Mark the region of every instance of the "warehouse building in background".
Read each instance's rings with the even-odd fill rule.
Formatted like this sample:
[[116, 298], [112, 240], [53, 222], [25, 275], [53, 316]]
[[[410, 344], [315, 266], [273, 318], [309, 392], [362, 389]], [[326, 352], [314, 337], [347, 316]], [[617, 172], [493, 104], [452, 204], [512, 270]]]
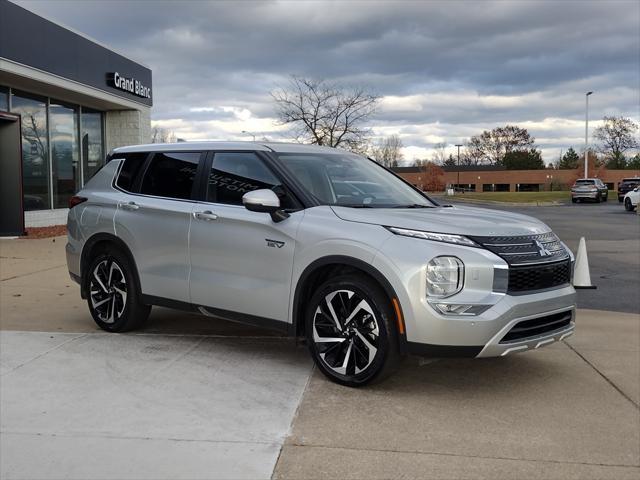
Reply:
[[81, 34], [37, 15], [6, 0], [0, 0], [0, 188], [3, 192], [0, 201], [3, 229], [17, 217], [18, 200], [23, 211], [26, 227], [65, 224], [68, 199], [84, 184], [103, 163], [106, 152], [115, 147], [150, 142], [150, 109], [152, 105], [152, 73], [149, 68], [118, 53]]

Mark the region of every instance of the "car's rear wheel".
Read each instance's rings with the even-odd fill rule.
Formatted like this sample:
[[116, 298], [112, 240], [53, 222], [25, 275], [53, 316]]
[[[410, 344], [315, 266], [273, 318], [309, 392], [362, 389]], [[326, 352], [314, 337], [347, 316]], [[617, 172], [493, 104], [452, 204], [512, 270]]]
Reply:
[[596, 203], [600, 203], [602, 198], [600, 193], [597, 194], [595, 199]]
[[624, 201], [625, 210], [628, 211], [633, 211], [634, 209], [633, 205], [630, 198], [625, 198]]
[[572, 203], [577, 203], [578, 200], [576, 198], [572, 198]]
[[396, 369], [400, 359], [396, 329], [394, 325], [394, 315], [389, 298], [377, 284], [365, 276], [349, 274], [337, 277], [326, 282], [317, 289], [308, 305], [305, 320], [306, 333], [309, 349], [316, 365], [323, 374], [333, 381], [346, 386], [356, 387], [384, 379]]
[[152, 306], [142, 304], [133, 268], [128, 258], [119, 249], [106, 247], [108, 248], [100, 252], [91, 262], [85, 276], [85, 280], [88, 294], [87, 298], [89, 309], [96, 324], [104, 330], [111, 332], [122, 332], [132, 330], [141, 326], [147, 320]]

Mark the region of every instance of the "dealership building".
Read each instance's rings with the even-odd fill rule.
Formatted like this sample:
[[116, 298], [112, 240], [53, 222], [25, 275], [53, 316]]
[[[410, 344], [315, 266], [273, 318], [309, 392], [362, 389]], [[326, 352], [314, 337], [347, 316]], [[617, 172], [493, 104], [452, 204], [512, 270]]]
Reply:
[[5, 0], [0, 0], [0, 235], [20, 234], [25, 227], [65, 224], [68, 199], [83, 185], [104, 162], [105, 153], [118, 146], [148, 143], [150, 136], [150, 111], [152, 104], [152, 72], [148, 67], [106, 47], [82, 34], [53, 22]]

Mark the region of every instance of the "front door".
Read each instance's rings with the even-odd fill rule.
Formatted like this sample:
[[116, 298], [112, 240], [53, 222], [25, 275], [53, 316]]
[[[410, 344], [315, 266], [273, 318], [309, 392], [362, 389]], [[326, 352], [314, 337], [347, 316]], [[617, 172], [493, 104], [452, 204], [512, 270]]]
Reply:
[[297, 229], [303, 215], [303, 211], [292, 213], [289, 218], [276, 224], [268, 214], [248, 211], [242, 204], [242, 196], [249, 191], [265, 188], [272, 188], [281, 184], [277, 177], [255, 153], [221, 152], [214, 155], [212, 168], [208, 175], [206, 201], [194, 205], [190, 244], [191, 269], [190, 282], [191, 301], [196, 305], [207, 307], [207, 312], [233, 318], [232, 313], [248, 315], [244, 320], [252, 324], [250, 316], [268, 320], [287, 321], [293, 259]]

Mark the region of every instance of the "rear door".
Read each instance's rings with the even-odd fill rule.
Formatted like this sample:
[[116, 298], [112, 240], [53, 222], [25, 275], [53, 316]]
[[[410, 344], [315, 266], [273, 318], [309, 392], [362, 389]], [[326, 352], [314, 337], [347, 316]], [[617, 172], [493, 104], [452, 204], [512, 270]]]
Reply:
[[[291, 212], [290, 217], [276, 224], [268, 214], [248, 211], [242, 204], [242, 196], [249, 191], [265, 188], [278, 189], [282, 182], [258, 154], [251, 152], [218, 152], [213, 155], [212, 165], [205, 174], [204, 201], [194, 205], [190, 244], [191, 269], [190, 288], [192, 302], [206, 308], [211, 313], [233, 318], [234, 313], [245, 314], [239, 320], [258, 324], [272, 320], [283, 322], [287, 320], [296, 233], [304, 211]], [[293, 206], [294, 201], [290, 193], [283, 193], [281, 199], [284, 207]]]
[[189, 302], [189, 290], [188, 286], [189, 264], [188, 241], [195, 179], [200, 160], [203, 155], [199, 152], [158, 152], [148, 157], [141, 172], [137, 175], [119, 203], [115, 218], [116, 234], [123, 239], [132, 251], [140, 277], [142, 293], [151, 296], [185, 302]]

